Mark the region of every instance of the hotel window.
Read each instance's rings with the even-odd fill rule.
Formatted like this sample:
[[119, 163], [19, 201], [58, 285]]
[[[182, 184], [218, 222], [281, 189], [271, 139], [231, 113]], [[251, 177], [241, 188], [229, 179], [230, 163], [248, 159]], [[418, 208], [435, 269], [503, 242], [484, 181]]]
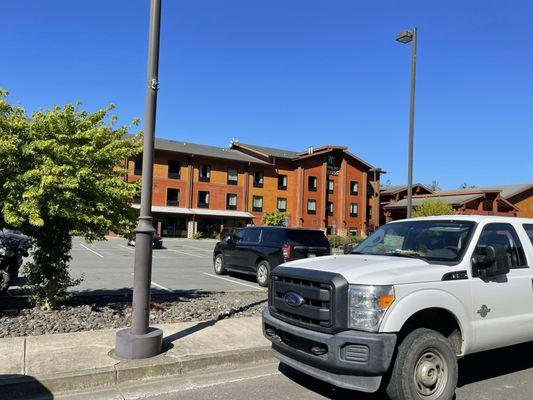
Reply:
[[181, 163], [176, 161], [169, 160], [168, 163], [168, 178], [171, 179], [180, 179], [180, 177]]
[[227, 184], [230, 185], [237, 185], [238, 183], [238, 171], [237, 169], [229, 168], [227, 172]]
[[308, 179], [308, 190], [311, 191], [317, 191], [317, 177], [313, 176], [309, 176]]
[[333, 194], [334, 192], [334, 181], [332, 180], [328, 180], [328, 194]]
[[310, 214], [316, 214], [316, 200], [308, 200], [307, 203], [307, 213]]
[[328, 216], [332, 216], [334, 212], [334, 206], [333, 202], [327, 202], [327, 214]]
[[262, 188], [263, 186], [264, 180], [264, 176], [263, 172], [257, 171], [255, 171], [253, 175], [253, 186], [256, 187]]
[[199, 181], [204, 182], [210, 182], [211, 171], [211, 167], [209, 165], [205, 164], [201, 164], [199, 167]]
[[357, 228], [349, 228], [349, 236], [357, 236], [358, 233]]
[[226, 208], [229, 210], [236, 210], [237, 208], [237, 194], [229, 193], [227, 195], [227, 201]]
[[179, 193], [180, 193], [179, 189], [171, 188], [167, 188], [167, 198], [166, 202], [167, 206], [178, 206], [179, 204]]
[[209, 208], [210, 194], [208, 191], [199, 191], [198, 194], [198, 208]]
[[141, 198], [140, 194], [138, 194], [134, 196], [132, 200], [133, 204], [140, 204], [141, 202]]
[[134, 161], [134, 175], [141, 176], [142, 174], [142, 161], [143, 155], [141, 154], [137, 156], [136, 157]]
[[287, 175], [278, 175], [278, 189], [281, 190], [287, 190]]
[[287, 209], [287, 199], [285, 198], [278, 198], [277, 201], [277, 209], [282, 212], [285, 212]]
[[358, 204], [356, 203], [351, 203], [349, 207], [349, 211], [350, 217], [354, 217], [357, 216], [358, 212]]
[[357, 195], [358, 193], [358, 182], [356, 181], [351, 181], [350, 184], [350, 194], [353, 195]]
[[253, 196], [252, 203], [252, 210], [256, 212], [261, 212], [263, 209], [263, 197], [261, 196]]

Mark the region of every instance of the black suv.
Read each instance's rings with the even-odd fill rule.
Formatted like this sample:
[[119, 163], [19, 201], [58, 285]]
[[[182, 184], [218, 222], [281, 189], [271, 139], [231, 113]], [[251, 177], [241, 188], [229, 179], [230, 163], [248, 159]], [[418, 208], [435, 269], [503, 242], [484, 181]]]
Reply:
[[329, 243], [323, 231], [307, 229], [265, 226], [254, 226], [240, 229], [234, 234], [217, 243], [214, 250], [214, 269], [216, 274], [220, 275], [228, 271], [234, 271], [244, 273], [255, 274], [259, 285], [267, 287], [270, 270], [284, 262], [310, 257], [329, 255], [330, 251]]

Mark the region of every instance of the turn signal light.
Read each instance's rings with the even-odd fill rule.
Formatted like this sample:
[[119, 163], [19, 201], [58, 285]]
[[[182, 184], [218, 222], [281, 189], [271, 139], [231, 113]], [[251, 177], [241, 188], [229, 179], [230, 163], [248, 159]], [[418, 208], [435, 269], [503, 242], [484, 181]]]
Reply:
[[383, 309], [387, 309], [393, 302], [395, 298], [394, 295], [390, 294], [388, 295], [383, 295], [379, 297], [379, 303], [381, 308]]

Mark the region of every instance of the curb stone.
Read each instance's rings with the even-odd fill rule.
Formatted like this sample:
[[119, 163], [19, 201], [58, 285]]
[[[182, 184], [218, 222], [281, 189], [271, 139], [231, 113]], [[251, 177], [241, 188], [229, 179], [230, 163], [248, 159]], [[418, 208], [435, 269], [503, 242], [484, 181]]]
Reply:
[[114, 387], [123, 383], [147, 380], [157, 378], [175, 376], [212, 369], [219, 367], [230, 367], [243, 366], [253, 363], [264, 363], [274, 361], [269, 345], [241, 350], [219, 352], [208, 355], [190, 356], [179, 358], [171, 357], [165, 354], [143, 360], [119, 361], [114, 366], [77, 372], [69, 374], [36, 376], [34, 377], [19, 375], [0, 377], [0, 399], [13, 400], [19, 398], [26, 398], [46, 394], [56, 394], [95, 388]]

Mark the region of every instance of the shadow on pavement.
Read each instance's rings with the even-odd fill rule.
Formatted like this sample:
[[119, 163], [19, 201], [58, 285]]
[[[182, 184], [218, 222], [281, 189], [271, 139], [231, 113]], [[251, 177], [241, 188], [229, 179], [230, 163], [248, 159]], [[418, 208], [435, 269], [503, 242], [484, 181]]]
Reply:
[[533, 367], [533, 342], [517, 345], [470, 355], [459, 361], [459, 379], [458, 386], [461, 387], [472, 383], [506, 375], [512, 373], [528, 369]]
[[268, 300], [265, 299], [245, 305], [235, 309], [232, 309], [229, 313], [221, 315], [216, 319], [206, 321], [202, 321], [191, 327], [179, 332], [173, 334], [164, 338], [163, 341], [163, 347], [167, 350], [173, 347], [172, 343], [182, 338], [194, 333], [215, 325], [219, 321], [225, 319], [230, 318], [234, 315], [245, 311], [258, 305], [266, 302]]
[[[528, 369], [533, 368], [533, 342], [527, 343], [494, 350], [484, 352], [471, 355], [459, 360], [459, 375], [458, 386], [459, 388], [470, 384], [494, 378], [504, 376], [516, 372]], [[359, 392], [342, 389], [308, 376], [284, 364], [280, 363], [279, 369], [281, 373], [298, 384], [316, 393], [329, 399], [374, 400], [383, 400], [388, 398], [385, 393], [381, 392], [374, 394], [367, 394]]]
[[[98, 290], [91, 290], [75, 292], [72, 298], [61, 303], [60, 306], [79, 306], [88, 305], [96, 308], [105, 306], [113, 308], [121, 308], [125, 305], [132, 302], [132, 288], [121, 288], [110, 290], [106, 289]], [[182, 290], [170, 292], [163, 290], [152, 288], [151, 293], [151, 297], [152, 307], [157, 307], [157, 302], [172, 302], [187, 301], [212, 295], [216, 292], [197, 290]], [[1, 297], [0, 306], [0, 310], [12, 310], [29, 308], [33, 307], [29, 300], [29, 296], [25, 295], [5, 295]]]
[[24, 399], [29, 400], [33, 399], [44, 400], [50, 400], [54, 399], [53, 394], [37, 379], [31, 376], [15, 374], [11, 374], [7, 375], [0, 375], [0, 400], [13, 400]]

